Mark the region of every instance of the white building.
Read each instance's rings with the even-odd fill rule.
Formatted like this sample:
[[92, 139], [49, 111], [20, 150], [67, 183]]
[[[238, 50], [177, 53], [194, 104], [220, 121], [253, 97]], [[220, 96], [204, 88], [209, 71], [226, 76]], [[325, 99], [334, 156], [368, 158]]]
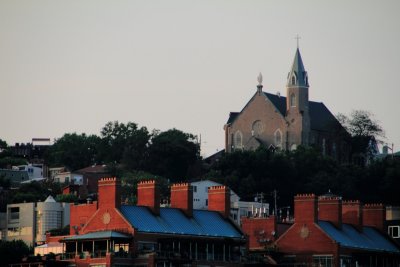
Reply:
[[29, 179], [30, 180], [38, 178], [43, 178], [43, 168], [36, 165], [28, 164], [29, 165], [25, 165], [13, 166], [12, 169], [15, 170], [24, 171], [28, 173]]
[[[241, 223], [240, 218], [244, 216], [255, 216], [257, 213], [257, 216], [267, 216], [269, 213], [269, 203], [252, 202], [240, 201], [240, 197], [233, 191], [231, 189], [231, 217], [239, 226]], [[191, 184], [193, 188], [193, 209], [208, 209], [208, 188], [212, 186], [221, 186], [222, 184], [209, 180], [201, 180], [203, 181], [192, 182]]]
[[7, 205], [6, 230], [6, 240], [23, 240], [28, 246], [43, 243], [46, 239], [45, 233], [50, 230], [61, 228], [69, 224], [70, 214], [70, 203], [60, 203], [55, 201], [53, 197], [49, 196], [44, 202], [11, 204]]
[[83, 185], [83, 176], [84, 175], [70, 172], [61, 172], [54, 175], [54, 180], [52, 181], [59, 183], [63, 183], [79, 185]]

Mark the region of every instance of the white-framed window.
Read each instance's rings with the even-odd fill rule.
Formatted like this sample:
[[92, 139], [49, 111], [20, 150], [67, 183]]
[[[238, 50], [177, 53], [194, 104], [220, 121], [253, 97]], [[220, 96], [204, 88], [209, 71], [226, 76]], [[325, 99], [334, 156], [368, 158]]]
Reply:
[[238, 132], [237, 130], [234, 136], [234, 147], [237, 149], [241, 149], [242, 147], [242, 139], [243, 139], [241, 131], [238, 130]]
[[333, 256], [331, 255], [313, 255], [313, 262], [314, 266], [318, 266], [331, 267], [333, 266]]
[[293, 92], [290, 96], [290, 105], [291, 107], [295, 107], [296, 105], [296, 96]]
[[275, 146], [281, 148], [282, 146], [282, 133], [280, 129], [277, 129], [274, 134], [274, 136]]
[[391, 236], [393, 238], [400, 238], [400, 226], [389, 226], [388, 228], [388, 232], [389, 236]]

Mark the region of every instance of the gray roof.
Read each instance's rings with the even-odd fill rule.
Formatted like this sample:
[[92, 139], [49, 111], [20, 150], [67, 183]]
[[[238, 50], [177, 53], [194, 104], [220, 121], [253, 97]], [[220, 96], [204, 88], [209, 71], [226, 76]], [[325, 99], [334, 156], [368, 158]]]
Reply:
[[[292, 67], [288, 75], [288, 79], [287, 86], [302, 86], [309, 87], [307, 73], [305, 70], [303, 62], [300, 53], [299, 49], [297, 48]], [[292, 80], [291, 78], [293, 74], [296, 76], [296, 80], [294, 84], [293, 85]]]
[[232, 123], [235, 119], [240, 113], [241, 112], [230, 112], [229, 117], [227, 123], [227, 124]]
[[[309, 111], [311, 128], [312, 130], [332, 132], [330, 131], [334, 130], [340, 130], [343, 128], [332, 113], [328, 109], [323, 103], [319, 102], [309, 101]], [[264, 94], [273, 104], [284, 117], [286, 113], [286, 97], [276, 95], [264, 92]]]
[[[309, 101], [309, 105], [310, 125], [312, 130], [329, 132], [336, 131], [341, 131], [344, 129], [343, 127], [332, 113], [328, 109], [322, 102]], [[273, 94], [265, 92], [263, 93], [272, 103], [280, 114], [284, 117], [286, 116], [286, 97]], [[232, 123], [238, 116], [242, 112], [231, 112], [227, 123]], [[246, 106], [249, 104], [247, 102]]]

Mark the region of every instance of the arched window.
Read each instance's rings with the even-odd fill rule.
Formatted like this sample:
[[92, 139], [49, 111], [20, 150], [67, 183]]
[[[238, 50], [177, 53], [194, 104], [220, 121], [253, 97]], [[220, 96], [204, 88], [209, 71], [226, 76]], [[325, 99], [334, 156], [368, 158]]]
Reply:
[[264, 129], [264, 125], [263, 124], [260, 120], [256, 120], [252, 125], [252, 131], [256, 136], [262, 133]]
[[281, 149], [282, 145], [282, 133], [280, 129], [277, 129], [274, 134], [275, 141], [275, 145], [276, 147], [280, 147]]
[[293, 92], [290, 96], [290, 105], [291, 107], [295, 107], [296, 105], [296, 96]]
[[297, 79], [295, 74], [293, 72], [293, 75], [291, 77], [291, 85], [295, 85], [296, 83], [296, 79]]
[[242, 147], [242, 134], [239, 130], [237, 131], [236, 132], [234, 138], [234, 145], [235, 149], [241, 149]]
[[305, 82], [304, 80], [306, 86], [307, 84], [308, 86], [308, 75], [306, 72], [304, 78]]

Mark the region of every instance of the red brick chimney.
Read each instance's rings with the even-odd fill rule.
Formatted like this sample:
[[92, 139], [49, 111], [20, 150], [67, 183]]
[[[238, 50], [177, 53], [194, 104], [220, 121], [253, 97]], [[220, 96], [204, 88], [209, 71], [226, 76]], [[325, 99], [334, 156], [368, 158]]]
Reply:
[[294, 204], [295, 222], [298, 223], [313, 223], [317, 221], [317, 197], [313, 194], [299, 194], [295, 196], [294, 200]]
[[360, 201], [356, 200], [351, 200], [349, 201], [343, 201], [342, 204], [342, 223], [350, 224], [357, 228], [360, 231], [362, 231], [362, 209]]
[[341, 228], [342, 224], [342, 202], [341, 197], [335, 196], [320, 196], [318, 199], [318, 218], [319, 220], [328, 221], [330, 222], [338, 228]]
[[192, 186], [188, 183], [176, 183], [171, 186], [171, 207], [181, 209], [187, 216], [191, 217], [193, 214], [193, 190]]
[[158, 184], [155, 180], [145, 180], [140, 182], [139, 182], [137, 186], [137, 205], [140, 206], [145, 206], [150, 208], [154, 214], [158, 215], [160, 210], [160, 192]]
[[230, 215], [230, 190], [228, 187], [224, 186], [210, 186], [208, 190], [208, 210], [213, 211], [217, 211], [221, 213], [227, 219]]
[[382, 204], [365, 204], [363, 207], [363, 225], [366, 226], [371, 226], [376, 228], [383, 232], [384, 232], [386, 210], [384, 205]]
[[121, 185], [120, 180], [114, 177], [112, 178], [103, 178], [98, 181], [98, 202], [99, 208], [120, 208], [121, 200], [120, 193], [120, 189]]

